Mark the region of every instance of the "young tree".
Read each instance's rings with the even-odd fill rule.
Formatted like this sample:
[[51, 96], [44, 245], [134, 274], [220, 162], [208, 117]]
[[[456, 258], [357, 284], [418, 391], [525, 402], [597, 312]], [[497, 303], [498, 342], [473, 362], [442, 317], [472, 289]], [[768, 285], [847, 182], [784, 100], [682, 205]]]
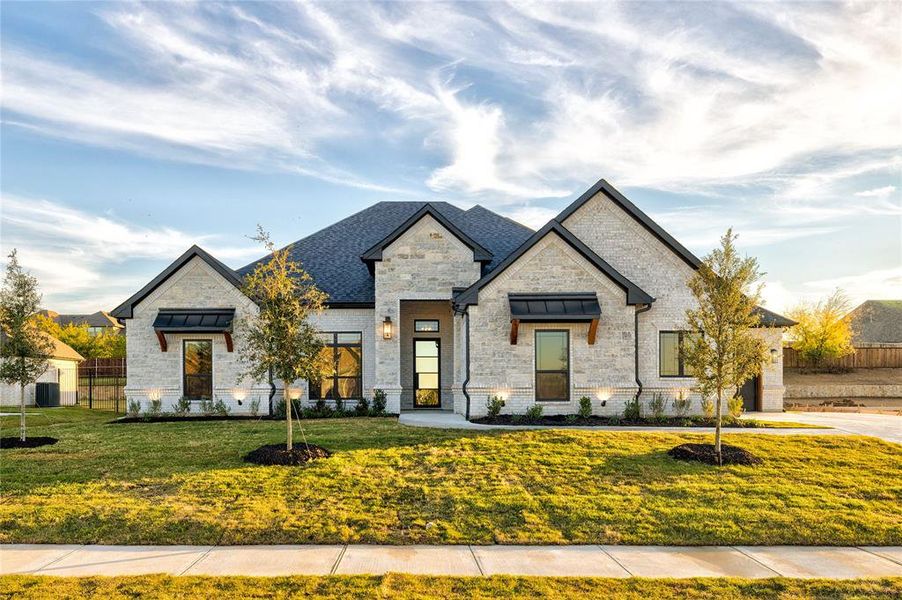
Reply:
[[683, 359], [698, 383], [698, 387], [703, 397], [716, 397], [715, 420], [715, 453], [718, 463], [722, 465], [721, 448], [721, 429], [724, 392], [738, 389], [745, 381], [759, 373], [768, 352], [763, 340], [754, 334], [752, 328], [759, 324], [760, 318], [755, 309], [759, 302], [761, 287], [758, 283], [760, 276], [756, 259], [748, 257], [742, 259], [734, 245], [736, 237], [730, 228], [721, 239], [721, 246], [705, 257], [701, 266], [689, 280], [688, 285], [698, 304], [696, 309], [687, 311], [686, 316], [689, 328], [702, 335], [687, 336]]
[[25, 387], [35, 382], [48, 368], [48, 357], [52, 354], [53, 346], [51, 339], [36, 327], [34, 317], [40, 308], [41, 296], [38, 291], [37, 279], [23, 270], [18, 261], [15, 248], [9, 256], [2, 288], [0, 292], [0, 332], [2, 332], [2, 345], [0, 345], [0, 380], [9, 385], [18, 384], [20, 389], [20, 440], [24, 442], [26, 438], [25, 411]]
[[802, 303], [789, 312], [788, 316], [799, 323], [791, 331], [791, 344], [806, 363], [816, 368], [822, 368], [828, 361], [838, 359], [854, 352], [852, 341], [853, 332], [849, 321], [844, 318], [849, 312], [851, 305], [845, 293], [841, 289], [837, 289], [828, 297], [815, 303]]
[[239, 358], [246, 367], [242, 376], [261, 381], [271, 374], [284, 382], [284, 396], [287, 424], [287, 450], [293, 450], [292, 412], [289, 386], [298, 379], [314, 380], [319, 378], [323, 368], [322, 343], [317, 331], [308, 320], [310, 316], [323, 310], [327, 295], [316, 287], [311, 277], [290, 256], [290, 248], [276, 249], [267, 232], [258, 226], [257, 234], [253, 239], [263, 244], [271, 254], [268, 261], [259, 263], [253, 272], [245, 280], [243, 290], [246, 295], [255, 301], [259, 309], [257, 314], [242, 323], [243, 340], [239, 348]]

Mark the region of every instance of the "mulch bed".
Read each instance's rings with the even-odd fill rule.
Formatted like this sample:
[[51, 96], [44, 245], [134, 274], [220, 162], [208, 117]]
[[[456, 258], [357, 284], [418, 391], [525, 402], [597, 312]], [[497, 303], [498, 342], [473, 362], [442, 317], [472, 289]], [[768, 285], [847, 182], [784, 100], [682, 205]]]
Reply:
[[23, 443], [18, 436], [13, 437], [6, 437], [0, 438], [0, 448], [6, 449], [25, 448], [34, 448], [43, 446], [57, 444], [58, 438], [35, 436], [26, 437], [26, 439]]
[[316, 459], [331, 457], [331, 452], [324, 448], [311, 444], [296, 443], [291, 451], [287, 450], [284, 442], [279, 444], [271, 444], [262, 446], [244, 456], [246, 462], [263, 465], [298, 466]]
[[167, 414], [151, 417], [140, 416], [133, 417], [129, 416], [121, 417], [109, 422], [111, 424], [148, 423], [171, 422], [184, 422], [189, 421], [193, 422], [216, 421], [235, 421], [258, 420], [274, 420], [268, 415], [253, 416], [251, 415], [197, 415], [195, 416], [189, 415], [182, 416]]
[[[472, 423], [491, 425], [543, 425], [566, 426], [625, 426], [648, 427], [715, 427], [715, 420], [702, 417], [665, 417], [661, 419], [651, 419], [629, 420], [600, 416], [592, 416], [588, 418], [583, 418], [573, 415], [551, 415], [543, 416], [538, 419], [529, 419], [522, 415], [499, 415], [495, 417], [478, 417], [470, 419]], [[740, 428], [760, 426], [760, 422], [737, 420], [724, 418], [722, 428]]]
[[[714, 465], [718, 465], [715, 453], [714, 444], [687, 443], [675, 447], [668, 451], [669, 456], [681, 460], [696, 461]], [[728, 465], [734, 464], [741, 465], [754, 465], [762, 463], [761, 459], [742, 448], [726, 444], [721, 444], [721, 453], [723, 464]]]

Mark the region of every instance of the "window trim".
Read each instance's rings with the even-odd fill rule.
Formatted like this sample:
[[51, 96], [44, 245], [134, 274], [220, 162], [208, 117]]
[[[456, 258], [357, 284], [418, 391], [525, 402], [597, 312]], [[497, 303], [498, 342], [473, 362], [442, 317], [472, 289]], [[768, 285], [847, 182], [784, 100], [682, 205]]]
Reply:
[[[660, 378], [692, 378], [693, 376], [686, 373], [683, 355], [684, 339], [686, 335], [692, 333], [690, 330], [659, 330], [659, 368], [658, 372]], [[678, 334], [677, 342], [678, 362], [678, 374], [663, 374], [663, 345], [662, 340], [664, 334], [674, 334]]]
[[[571, 401], [572, 394], [571, 385], [571, 378], [570, 374], [571, 366], [570, 329], [536, 329], [534, 332], [534, 398], [535, 402], [552, 403], [567, 403]], [[565, 370], [538, 370], [538, 339], [540, 333], [552, 333], [557, 332], [564, 333], [566, 337], [567, 361]], [[561, 399], [559, 398], [545, 399], [539, 398], [538, 375], [541, 373], [564, 373], [566, 376], [566, 398]]]
[[[347, 398], [341, 398], [342, 401], [360, 400], [364, 395], [363, 383], [364, 361], [364, 353], [363, 332], [359, 331], [341, 330], [342, 331], [320, 331], [319, 334], [323, 336], [331, 336], [331, 342], [325, 342], [324, 347], [332, 349], [333, 359], [332, 378], [333, 392], [338, 389], [338, 381], [341, 379], [356, 379], [358, 384], [359, 396]], [[338, 376], [338, 354], [337, 349], [344, 347], [348, 348], [359, 347], [360, 349], [360, 371], [358, 377], [342, 376]], [[355, 334], [359, 336], [360, 341], [356, 343], [338, 343], [338, 335]], [[308, 381], [308, 399], [313, 400], [330, 400], [335, 401], [336, 398], [322, 398], [318, 397], [314, 398], [312, 392], [314, 383], [319, 384], [321, 379]]]
[[[440, 333], [440, 319], [414, 319], [414, 333], [435, 334]], [[435, 329], [423, 330], [419, 329], [418, 327], [420, 323], [435, 323]]]
[[[187, 393], [188, 389], [187, 382], [188, 375], [186, 371], [186, 347], [188, 343], [207, 342], [210, 344], [210, 354], [211, 360], [210, 377], [210, 396], [209, 400], [213, 400], [215, 395], [214, 386], [215, 362], [215, 347], [213, 338], [187, 338], [182, 340], [182, 354], [181, 358], [182, 380], [182, 395], [190, 401], [200, 401], [205, 399], [201, 397], [190, 397]], [[191, 377], [198, 377], [196, 374]]]

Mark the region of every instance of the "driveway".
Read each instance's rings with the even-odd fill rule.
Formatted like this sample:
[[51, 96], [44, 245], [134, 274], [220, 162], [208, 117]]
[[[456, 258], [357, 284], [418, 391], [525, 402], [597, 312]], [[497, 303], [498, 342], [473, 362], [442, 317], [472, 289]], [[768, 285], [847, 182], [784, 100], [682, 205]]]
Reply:
[[879, 414], [857, 413], [800, 412], [788, 412], [784, 413], [748, 413], [747, 416], [758, 420], [787, 421], [830, 427], [848, 433], [876, 437], [891, 442], [902, 444], [902, 416]]

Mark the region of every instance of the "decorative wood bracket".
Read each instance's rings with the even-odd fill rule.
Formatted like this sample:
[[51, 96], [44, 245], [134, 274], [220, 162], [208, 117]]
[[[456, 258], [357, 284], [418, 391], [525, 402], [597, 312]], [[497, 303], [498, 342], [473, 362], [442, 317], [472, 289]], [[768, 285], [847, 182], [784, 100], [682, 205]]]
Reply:
[[594, 345], [595, 343], [599, 321], [597, 318], [591, 320], [588, 332], [588, 345]]
[[518, 340], [519, 319], [514, 319], [511, 321], [510, 342], [511, 345], [516, 345]]
[[162, 352], [167, 352], [168, 346], [164, 333], [160, 331], [156, 331], [156, 333], [160, 346]]
[[227, 351], [231, 353], [232, 351], [233, 353], [233, 341], [232, 337], [231, 332], [226, 331], [225, 333], [224, 331], [224, 336], [226, 344]]

